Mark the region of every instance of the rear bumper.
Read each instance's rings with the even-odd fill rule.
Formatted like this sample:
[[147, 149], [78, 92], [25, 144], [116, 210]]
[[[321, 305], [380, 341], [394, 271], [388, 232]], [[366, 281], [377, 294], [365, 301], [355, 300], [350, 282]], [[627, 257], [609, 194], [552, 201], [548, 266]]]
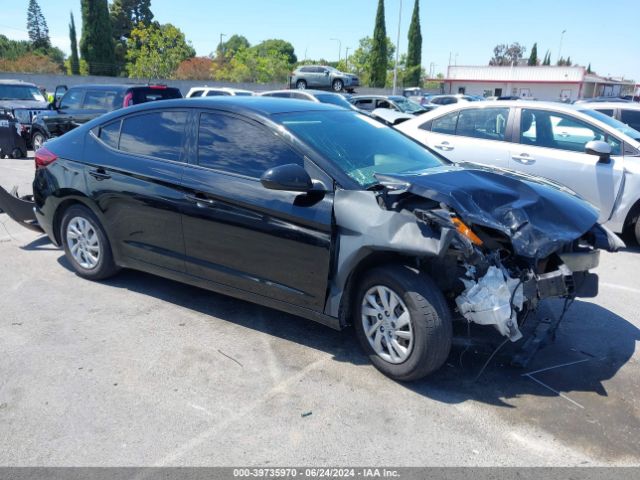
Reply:
[[19, 197], [15, 188], [11, 193], [7, 192], [4, 188], [0, 187], [0, 212], [5, 213], [16, 222], [31, 230], [39, 232], [44, 232], [37, 219], [34, 210], [35, 205], [31, 197]]

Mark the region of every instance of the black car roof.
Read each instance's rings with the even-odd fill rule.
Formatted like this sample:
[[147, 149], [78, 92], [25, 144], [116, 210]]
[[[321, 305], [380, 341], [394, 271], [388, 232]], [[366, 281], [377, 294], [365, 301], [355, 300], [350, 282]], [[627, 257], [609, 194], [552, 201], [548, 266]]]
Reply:
[[[70, 89], [68, 90], [81, 88], [85, 89], [100, 90], [121, 90], [123, 91], [134, 88], [152, 88], [156, 85], [142, 84], [82, 84], [80, 85], [74, 85], [68, 88]], [[176, 89], [176, 87], [171, 87], [162, 85], [164, 86], [160, 86], [161, 89]]]
[[212, 108], [240, 113], [252, 113], [267, 116], [280, 113], [310, 111], [345, 111], [345, 109], [334, 105], [311, 102], [307, 100], [301, 100], [286, 98], [251, 96], [231, 96], [227, 97], [198, 97], [194, 98], [165, 100], [161, 102], [150, 102], [126, 108], [126, 112], [182, 107], [199, 108]]

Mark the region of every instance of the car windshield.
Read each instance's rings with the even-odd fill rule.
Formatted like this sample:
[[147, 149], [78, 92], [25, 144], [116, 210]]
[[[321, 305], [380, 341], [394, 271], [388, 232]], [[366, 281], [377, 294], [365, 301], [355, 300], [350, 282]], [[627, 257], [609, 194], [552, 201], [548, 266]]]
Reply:
[[394, 102], [403, 113], [412, 113], [419, 112], [424, 110], [419, 104], [403, 97], [394, 97], [393, 100]]
[[415, 172], [443, 165], [444, 161], [434, 155], [396, 130], [356, 112], [336, 111], [307, 111], [305, 112], [292, 112], [274, 115], [274, 120], [280, 123], [293, 134], [334, 164], [363, 188], [367, 188], [377, 183], [374, 173], [392, 173]]
[[14, 85], [0, 85], [0, 100], [21, 100], [40, 101], [44, 103], [45, 99], [41, 92], [35, 86]]
[[607, 115], [595, 110], [584, 109], [579, 111], [606, 124], [620, 132], [632, 138], [637, 141], [640, 141], [640, 132], [617, 120]]
[[339, 106], [350, 110], [354, 110], [354, 106], [350, 103], [343, 97], [339, 95], [328, 93], [330, 94], [316, 94], [315, 97], [322, 103], [331, 104]]

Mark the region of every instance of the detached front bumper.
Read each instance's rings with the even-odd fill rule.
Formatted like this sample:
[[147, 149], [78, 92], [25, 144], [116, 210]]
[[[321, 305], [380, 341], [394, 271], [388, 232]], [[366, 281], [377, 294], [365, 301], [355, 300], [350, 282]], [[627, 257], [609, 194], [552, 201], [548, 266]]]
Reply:
[[37, 220], [34, 211], [35, 204], [30, 196], [19, 197], [15, 188], [11, 193], [7, 192], [4, 188], [0, 187], [0, 213], [5, 213], [12, 219], [26, 228], [37, 232], [44, 233]]

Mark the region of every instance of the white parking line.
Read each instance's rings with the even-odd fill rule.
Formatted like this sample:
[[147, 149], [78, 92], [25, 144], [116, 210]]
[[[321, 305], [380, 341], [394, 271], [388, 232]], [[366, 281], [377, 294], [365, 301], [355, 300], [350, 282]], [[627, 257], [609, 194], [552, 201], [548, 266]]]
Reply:
[[603, 282], [600, 282], [600, 286], [602, 286], [608, 288], [621, 290], [628, 291], [634, 293], [640, 294], [640, 289], [629, 287], [622, 285], [615, 284]]

